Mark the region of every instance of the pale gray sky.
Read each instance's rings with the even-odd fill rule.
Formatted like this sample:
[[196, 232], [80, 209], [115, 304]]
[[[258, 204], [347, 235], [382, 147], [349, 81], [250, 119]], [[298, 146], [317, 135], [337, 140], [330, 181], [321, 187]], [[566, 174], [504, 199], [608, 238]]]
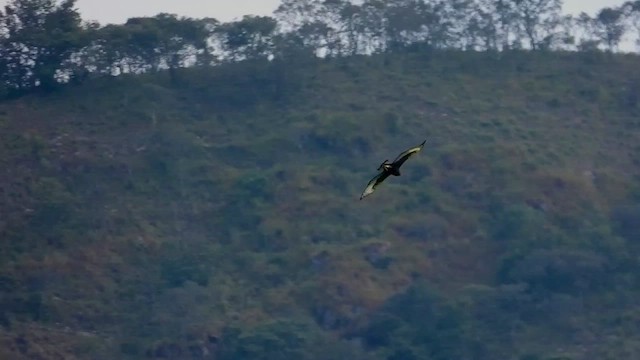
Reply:
[[85, 20], [97, 20], [101, 23], [124, 23], [129, 17], [140, 16], [152, 16], [162, 12], [171, 13], [196, 18], [212, 17], [222, 21], [229, 21], [247, 15], [270, 15], [279, 4], [281, 0], [77, 0], [77, 6]]
[[[179, 15], [197, 18], [212, 17], [222, 21], [229, 21], [249, 14], [256, 15], [270, 15], [280, 2], [280, 0], [77, 0], [77, 6], [81, 13], [84, 20], [98, 20], [101, 24], [112, 23], [124, 23], [129, 17], [142, 16], [152, 16], [161, 12], [174, 13]], [[576, 14], [582, 11], [593, 14], [598, 10], [607, 6], [617, 6], [625, 2], [623, 0], [564, 0], [564, 12]], [[5, 5], [9, 0], [0, 0], [0, 5]]]

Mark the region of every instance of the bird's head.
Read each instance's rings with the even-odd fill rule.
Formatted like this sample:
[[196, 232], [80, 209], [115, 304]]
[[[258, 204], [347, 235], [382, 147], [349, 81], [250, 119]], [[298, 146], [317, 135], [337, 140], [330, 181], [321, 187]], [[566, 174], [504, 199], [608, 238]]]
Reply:
[[389, 160], [387, 158], [379, 167], [377, 170], [380, 170], [386, 167], [384, 166], [387, 165]]

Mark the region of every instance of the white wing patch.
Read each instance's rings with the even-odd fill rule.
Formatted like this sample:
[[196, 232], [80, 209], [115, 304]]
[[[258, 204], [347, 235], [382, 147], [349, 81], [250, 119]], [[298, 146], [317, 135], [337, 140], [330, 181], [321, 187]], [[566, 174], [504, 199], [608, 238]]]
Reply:
[[375, 187], [379, 184], [378, 179], [382, 180], [380, 182], [390, 175], [384, 171], [383, 171], [370, 180], [362, 194], [360, 198], [361, 199], [369, 195], [375, 191]]
[[361, 199], [369, 195], [375, 191], [374, 186], [375, 188], [375, 181], [371, 181], [373, 182], [370, 182], [363, 192], [360, 198]]

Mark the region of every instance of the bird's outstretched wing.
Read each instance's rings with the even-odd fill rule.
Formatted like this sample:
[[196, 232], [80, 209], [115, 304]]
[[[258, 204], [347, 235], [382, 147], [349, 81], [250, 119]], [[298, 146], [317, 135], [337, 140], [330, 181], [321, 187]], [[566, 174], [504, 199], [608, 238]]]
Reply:
[[390, 174], [388, 171], [383, 171], [370, 180], [363, 192], [360, 198], [360, 200], [374, 192], [376, 187], [386, 179]]
[[404, 151], [398, 155], [398, 156], [393, 162], [394, 167], [399, 168], [408, 158], [417, 153], [423, 148], [426, 142], [426, 140], [424, 140], [420, 145], [416, 146]]

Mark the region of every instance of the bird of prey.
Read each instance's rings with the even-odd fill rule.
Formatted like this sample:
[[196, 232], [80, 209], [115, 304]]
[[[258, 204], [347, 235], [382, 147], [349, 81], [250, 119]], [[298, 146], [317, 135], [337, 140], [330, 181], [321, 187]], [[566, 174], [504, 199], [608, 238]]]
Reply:
[[389, 175], [399, 176], [401, 175], [399, 169], [406, 160], [413, 155], [419, 152], [423, 148], [426, 140], [419, 145], [406, 150], [399, 154], [395, 160], [391, 163], [388, 162], [388, 159], [381, 164], [378, 169], [382, 171], [374, 177], [374, 178], [370, 180], [362, 194], [360, 200], [374, 192], [376, 187], [386, 179]]

